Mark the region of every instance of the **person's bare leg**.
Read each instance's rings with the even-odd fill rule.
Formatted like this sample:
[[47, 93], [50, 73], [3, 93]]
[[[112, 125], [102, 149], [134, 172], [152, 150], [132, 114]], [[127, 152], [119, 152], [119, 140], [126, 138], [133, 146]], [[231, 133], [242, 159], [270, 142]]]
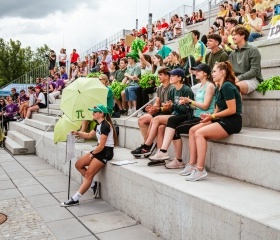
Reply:
[[147, 138], [149, 125], [151, 121], [154, 118], [149, 114], [148, 114], [141, 116], [138, 120], [138, 125], [141, 133], [143, 137], [143, 138], [145, 142]]
[[160, 125], [158, 128], [158, 132], [156, 137], [157, 149], [161, 149], [161, 148], [163, 141], [163, 140], [165, 133], [166, 126], [164, 125]]
[[173, 138], [175, 133], [175, 129], [168, 127], [166, 127], [164, 135], [163, 143], [160, 149], [167, 150]]
[[197, 152], [197, 166], [198, 170], [202, 171], [204, 168], [206, 156], [207, 146], [207, 139], [220, 139], [228, 137], [228, 134], [222, 127], [219, 123], [213, 123], [203, 127], [199, 129], [195, 132], [195, 137]]
[[95, 158], [91, 161], [91, 162], [89, 166], [88, 167], [87, 171], [85, 172], [85, 176], [83, 182], [78, 191], [79, 193], [83, 195], [90, 187], [92, 183], [92, 181], [94, 177], [100, 170], [100, 169], [104, 167], [105, 165], [104, 163]]
[[89, 121], [85, 120], [83, 120], [82, 123], [81, 130], [79, 131], [83, 132], [86, 132], [89, 124]]
[[236, 83], [237, 87], [238, 85], [240, 89], [240, 93], [243, 95], [249, 94], [248, 93], [248, 86], [246, 82], [245, 82], [240, 81]]
[[177, 139], [173, 141], [174, 148], [175, 154], [175, 158], [178, 159], [182, 159], [182, 139], [180, 138], [181, 139]]
[[125, 100], [126, 96], [125, 91], [122, 91], [121, 94], [121, 99], [122, 109], [127, 109], [127, 107], [126, 98]]
[[153, 122], [151, 126], [147, 140], [145, 142], [146, 145], [150, 146], [153, 142], [157, 134], [158, 130], [158, 126], [161, 125], [166, 125], [168, 118], [172, 115], [162, 115], [158, 116], [157, 115], [154, 119], [153, 117]]
[[34, 106], [28, 108], [26, 118], [30, 118], [33, 111], [37, 111], [39, 109], [38, 105], [34, 105]]
[[91, 155], [92, 154], [88, 153], [87, 154], [83, 156], [78, 160], [77, 161], [75, 164], [75, 168], [80, 172], [83, 177], [85, 177], [85, 174], [87, 170], [86, 166], [89, 166], [91, 162]]
[[208, 123], [201, 123], [194, 126], [190, 128], [189, 133], [189, 153], [190, 155], [189, 164], [194, 165], [197, 163], [197, 149], [195, 136], [195, 132], [199, 129], [205, 126], [210, 124], [210, 122]]

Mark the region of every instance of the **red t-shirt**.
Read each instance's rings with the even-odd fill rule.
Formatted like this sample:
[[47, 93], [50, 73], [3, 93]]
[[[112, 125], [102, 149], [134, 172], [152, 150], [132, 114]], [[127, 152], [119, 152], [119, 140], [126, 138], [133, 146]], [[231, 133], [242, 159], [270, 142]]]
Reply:
[[168, 22], [167, 24], [166, 22], [162, 24], [161, 27], [162, 28], [168, 28], [169, 24], [168, 26]]
[[72, 53], [71, 58], [71, 63], [73, 63], [77, 62], [78, 58], [79, 58], [79, 54], [77, 53]]
[[112, 57], [113, 61], [117, 61], [119, 58], [119, 54], [116, 53], [112, 55]]

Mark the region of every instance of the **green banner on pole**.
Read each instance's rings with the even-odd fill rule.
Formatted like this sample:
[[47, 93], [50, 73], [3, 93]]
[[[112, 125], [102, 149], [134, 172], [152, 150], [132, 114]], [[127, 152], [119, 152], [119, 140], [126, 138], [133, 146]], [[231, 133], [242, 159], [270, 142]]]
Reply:
[[184, 38], [180, 40], [179, 41], [179, 51], [181, 58], [184, 58], [190, 55], [193, 55], [195, 51], [195, 46], [193, 42], [193, 37], [192, 33], [187, 33]]

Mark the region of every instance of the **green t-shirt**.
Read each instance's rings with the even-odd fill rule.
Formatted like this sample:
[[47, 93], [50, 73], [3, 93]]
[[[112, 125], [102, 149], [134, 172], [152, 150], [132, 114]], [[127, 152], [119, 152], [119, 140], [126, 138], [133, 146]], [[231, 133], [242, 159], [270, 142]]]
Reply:
[[125, 76], [124, 76], [126, 69], [120, 69], [116, 71], [115, 74], [115, 78], [117, 82], [122, 82], [122, 80], [123, 80]]
[[108, 90], [107, 99], [107, 108], [110, 115], [113, 113], [114, 101], [114, 96], [112, 90], [109, 86], [106, 86]]
[[234, 99], [236, 100], [236, 112], [237, 114], [241, 114], [242, 112], [242, 103], [240, 94], [236, 86], [234, 86], [231, 82], [225, 81], [227, 82], [224, 82], [221, 88], [221, 89], [216, 88], [215, 95], [215, 100], [216, 104], [214, 105], [217, 105], [219, 109], [219, 111], [222, 111], [228, 108], [227, 107], [226, 101]]
[[206, 49], [206, 47], [203, 42], [199, 41], [195, 44], [195, 51], [193, 55], [194, 58], [196, 59], [202, 56], [204, 58], [200, 61], [203, 63], [205, 63]]
[[[136, 63], [134, 66], [128, 66], [126, 72], [127, 73], [132, 76], [137, 76], [139, 79], [141, 75], [141, 70], [140, 65], [139, 67]], [[129, 87], [130, 86], [138, 85], [138, 81], [134, 81], [130, 79]]]
[[179, 98], [182, 97], [188, 97], [192, 99], [194, 99], [194, 95], [192, 91], [187, 85], [183, 84], [183, 86], [178, 90], [174, 87], [169, 90], [169, 97], [168, 97], [172, 102], [173, 103], [172, 108], [172, 113], [173, 115], [186, 114], [188, 110], [189, 106], [189, 104], [180, 105], [179, 102]]
[[164, 59], [169, 55], [172, 50], [168, 47], [169, 46], [164, 45], [163, 46], [159, 51], [158, 49], [158, 54]]

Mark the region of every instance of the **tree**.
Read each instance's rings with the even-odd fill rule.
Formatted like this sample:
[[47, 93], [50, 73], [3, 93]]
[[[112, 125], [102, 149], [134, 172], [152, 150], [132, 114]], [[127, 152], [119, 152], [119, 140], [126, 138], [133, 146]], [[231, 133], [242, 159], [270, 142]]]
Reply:
[[13, 41], [11, 38], [10, 41], [6, 42], [0, 37], [0, 87], [22, 76], [27, 73], [34, 79], [39, 76], [35, 76], [36, 72], [35, 70], [33, 74], [28, 73], [29, 72], [43, 65], [43, 64], [47, 66], [47, 61], [44, 55], [49, 52], [50, 48], [46, 44], [42, 47], [36, 49], [36, 52], [33, 52], [30, 47], [22, 48], [20, 41]]

